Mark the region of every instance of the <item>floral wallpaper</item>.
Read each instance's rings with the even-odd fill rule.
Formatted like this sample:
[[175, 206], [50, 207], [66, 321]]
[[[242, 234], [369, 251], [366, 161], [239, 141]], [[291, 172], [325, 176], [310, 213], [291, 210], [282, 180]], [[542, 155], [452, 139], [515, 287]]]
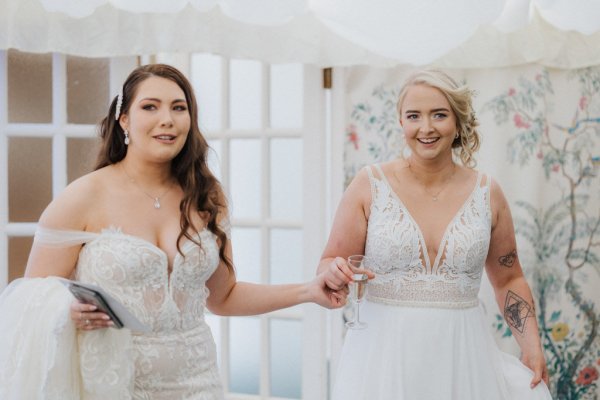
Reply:
[[[474, 104], [481, 124], [482, 146], [477, 157], [477, 168], [489, 174], [498, 181], [511, 205], [521, 263], [534, 293], [540, 333], [551, 377], [550, 389], [557, 400], [600, 399], [600, 314], [598, 308], [600, 304], [600, 67], [571, 70], [548, 69], [538, 64], [502, 69], [470, 70], [448, 70], [457, 79], [467, 82], [476, 93]], [[398, 157], [405, 149], [395, 107], [400, 85], [411, 69], [374, 69], [356, 67], [345, 70], [346, 84], [345, 181], [347, 185], [361, 166]], [[493, 333], [501, 349], [518, 355], [518, 347], [500, 313], [488, 281], [484, 279], [480, 296]]]

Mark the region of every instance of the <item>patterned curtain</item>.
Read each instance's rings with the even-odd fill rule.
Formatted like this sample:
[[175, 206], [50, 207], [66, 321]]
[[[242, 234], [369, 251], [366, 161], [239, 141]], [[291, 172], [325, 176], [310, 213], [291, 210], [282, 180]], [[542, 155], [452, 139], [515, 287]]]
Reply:
[[[555, 399], [595, 399], [599, 397], [600, 344], [599, 334], [600, 278], [600, 67], [571, 70], [549, 69], [540, 65], [531, 65], [499, 69], [447, 70], [450, 74], [476, 91], [475, 106], [481, 126], [482, 146], [477, 156], [478, 168], [498, 181], [510, 203], [515, 226], [520, 260], [535, 297], [542, 342], [551, 375], [551, 390]], [[406, 68], [388, 69], [354, 67], [345, 70], [346, 84], [345, 180], [347, 184], [362, 166], [395, 158], [406, 152], [395, 106], [400, 85], [411, 70]], [[480, 296], [499, 346], [504, 350], [518, 355], [519, 350], [495, 302], [490, 284], [485, 276]]]

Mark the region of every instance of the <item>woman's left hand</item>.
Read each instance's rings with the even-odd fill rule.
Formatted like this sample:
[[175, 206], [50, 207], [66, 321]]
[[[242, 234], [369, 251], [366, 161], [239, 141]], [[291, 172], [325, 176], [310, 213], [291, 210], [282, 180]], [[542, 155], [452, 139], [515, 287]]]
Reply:
[[535, 387], [543, 380], [548, 387], [549, 381], [548, 371], [543, 353], [541, 349], [535, 352], [527, 353], [523, 353], [521, 360], [524, 364], [534, 372], [534, 376], [531, 382], [531, 388]]
[[89, 304], [83, 303], [75, 299], [71, 304], [70, 311], [71, 318], [78, 329], [87, 331], [97, 329], [110, 327], [114, 325], [109, 316], [102, 312], [96, 311], [96, 306]]

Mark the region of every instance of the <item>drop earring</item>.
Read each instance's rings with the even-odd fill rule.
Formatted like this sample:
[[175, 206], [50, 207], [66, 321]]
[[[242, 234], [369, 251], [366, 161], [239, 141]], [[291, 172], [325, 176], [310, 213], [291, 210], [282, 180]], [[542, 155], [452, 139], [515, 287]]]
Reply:
[[129, 137], [129, 133], [127, 129], [125, 129], [124, 132], [124, 136], [125, 136], [124, 140], [124, 144], [127, 145], [129, 145], [130, 141]]

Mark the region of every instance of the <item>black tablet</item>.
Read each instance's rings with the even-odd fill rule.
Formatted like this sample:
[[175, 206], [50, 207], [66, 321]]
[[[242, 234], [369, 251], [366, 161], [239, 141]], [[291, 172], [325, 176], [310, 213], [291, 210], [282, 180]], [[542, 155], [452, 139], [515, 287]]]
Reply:
[[70, 282], [68, 287], [72, 294], [80, 301], [87, 304], [91, 304], [97, 307], [97, 311], [104, 312], [110, 317], [114, 324], [114, 327], [120, 329], [124, 326], [122, 323], [116, 315], [116, 314], [108, 304], [101, 293], [92, 289], [80, 285], [75, 282]]

